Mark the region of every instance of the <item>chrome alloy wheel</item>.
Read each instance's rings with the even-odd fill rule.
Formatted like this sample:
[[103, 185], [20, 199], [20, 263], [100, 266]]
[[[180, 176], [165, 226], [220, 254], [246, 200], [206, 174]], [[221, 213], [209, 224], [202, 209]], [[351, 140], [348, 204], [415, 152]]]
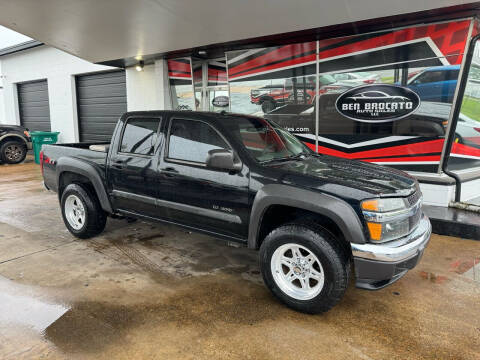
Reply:
[[309, 300], [317, 296], [323, 288], [325, 279], [323, 268], [319, 260], [315, 254], [307, 248], [301, 245], [293, 243], [287, 243], [277, 248], [273, 254], [271, 260], [271, 270], [274, 280], [277, 285], [284, 293], [293, 298], [299, 300]]
[[23, 150], [21, 146], [14, 144], [10, 145], [8, 145], [5, 150], [5, 156], [8, 161], [13, 162], [17, 162], [22, 158], [23, 154]]
[[78, 196], [71, 194], [73, 195], [69, 195], [65, 201], [64, 206], [65, 215], [68, 222], [71, 227], [76, 230], [80, 230], [84, 226], [86, 217], [85, 210], [83, 203]]

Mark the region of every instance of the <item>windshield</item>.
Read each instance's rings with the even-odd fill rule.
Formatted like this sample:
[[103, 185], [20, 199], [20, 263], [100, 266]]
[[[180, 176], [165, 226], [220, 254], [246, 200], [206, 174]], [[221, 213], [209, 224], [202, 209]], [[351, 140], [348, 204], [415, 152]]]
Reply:
[[235, 134], [240, 140], [247, 150], [257, 161], [262, 162], [287, 159], [312, 152], [306, 146], [293, 135], [276, 124], [266, 121], [264, 118], [239, 118], [235, 119]]

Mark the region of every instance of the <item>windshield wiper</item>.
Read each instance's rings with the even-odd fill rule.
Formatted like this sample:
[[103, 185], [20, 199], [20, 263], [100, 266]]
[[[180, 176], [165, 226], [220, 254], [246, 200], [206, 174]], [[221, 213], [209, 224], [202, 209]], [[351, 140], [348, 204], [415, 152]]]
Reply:
[[267, 164], [273, 162], [281, 162], [286, 161], [295, 160], [301, 157], [302, 156], [304, 156], [309, 155], [306, 152], [302, 152], [297, 154], [287, 156], [285, 157], [273, 158], [268, 160], [262, 161], [261, 160], [261, 164]]

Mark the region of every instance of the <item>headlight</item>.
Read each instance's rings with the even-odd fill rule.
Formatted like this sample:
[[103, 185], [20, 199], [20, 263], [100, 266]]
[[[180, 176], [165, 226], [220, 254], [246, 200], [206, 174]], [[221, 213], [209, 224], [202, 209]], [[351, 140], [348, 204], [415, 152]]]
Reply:
[[410, 228], [409, 222], [410, 212], [406, 199], [400, 198], [387, 198], [383, 199], [378, 199], [366, 200], [362, 202], [361, 206], [370, 234], [370, 239], [374, 242], [384, 242], [400, 238], [409, 234]]

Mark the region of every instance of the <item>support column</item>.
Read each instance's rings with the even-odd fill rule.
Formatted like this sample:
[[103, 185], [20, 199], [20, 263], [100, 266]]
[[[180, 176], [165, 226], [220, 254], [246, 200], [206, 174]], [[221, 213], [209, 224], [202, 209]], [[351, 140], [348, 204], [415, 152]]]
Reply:
[[168, 70], [168, 65], [166, 59], [160, 59], [155, 61], [155, 72], [156, 94], [156, 102], [158, 106], [158, 109], [165, 110], [172, 110], [171, 104], [169, 83]]

